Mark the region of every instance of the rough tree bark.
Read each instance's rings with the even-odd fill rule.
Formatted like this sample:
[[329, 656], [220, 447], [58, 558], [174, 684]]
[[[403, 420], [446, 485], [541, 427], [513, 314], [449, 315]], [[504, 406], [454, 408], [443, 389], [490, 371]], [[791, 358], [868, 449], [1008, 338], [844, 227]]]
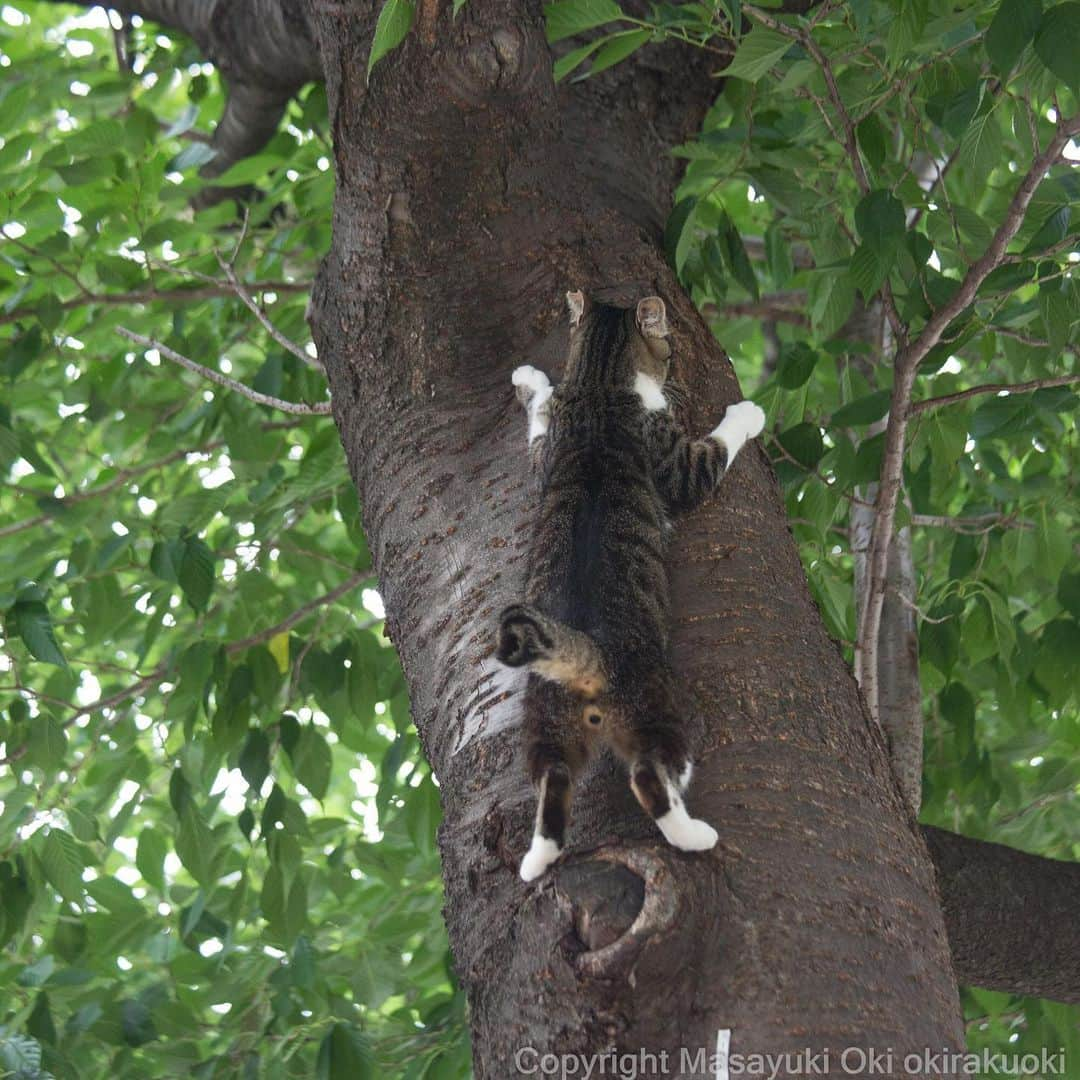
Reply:
[[[660, 251], [660, 234], [678, 174], [666, 148], [695, 132], [717, 86], [700, 55], [655, 47], [587, 84], [555, 89], [537, 0], [468, 5], [455, 21], [440, 0], [421, 0], [415, 33], [366, 82], [366, 59], [378, 5], [289, 0], [219, 3], [148, 0], [124, 7], [193, 33], [226, 66], [231, 82], [265, 88], [261, 113], [316, 70], [326, 78], [338, 176], [332, 244], [313, 295], [312, 326], [332, 388], [335, 417], [361, 499], [393, 636], [409, 680], [414, 717], [442, 790], [446, 912], [458, 973], [471, 998], [477, 1076], [515, 1076], [515, 1052], [669, 1051], [677, 1075], [680, 1048], [715, 1048], [718, 1028], [731, 1030], [731, 1051], [745, 1054], [873, 1046], [903, 1053], [964, 1045], [944, 916], [964, 979], [1076, 1001], [1075, 951], [1045, 965], [1024, 957], [1024, 941], [1043, 942], [1007, 880], [1011, 857], [1059, 890], [1042, 915], [1065, 921], [1076, 869], [928, 830], [946, 900], [942, 910], [929, 853], [892, 776], [883, 739], [810, 598], [771, 469], [759, 447], [744, 451], [716, 500], [680, 524], [673, 546], [674, 656], [700, 752], [690, 802], [722, 835], [716, 851], [692, 857], [664, 846], [611, 763], [600, 763], [578, 799], [568, 858], [530, 888], [515, 873], [528, 839], [533, 800], [519, 765], [517, 698], [522, 683], [490, 660], [494, 614], [520, 590], [535, 492], [527, 471], [523, 421], [508, 382], [512, 366], [527, 361], [557, 375], [566, 335], [561, 296], [572, 286], [629, 302], [650, 291], [666, 297], [674, 328], [676, 375], [690, 388], [692, 425], [704, 430], [739, 393], [729, 364], [671, 275]], [[986, 936], [1005, 918], [1011, 943], [980, 968]], [[971, 881], [985, 866], [999, 891], [976, 905]], [[244, 132], [225, 133], [225, 145], [251, 152]]]
[[718, 1028], [732, 1029], [732, 1052], [780, 1052], [861, 1044], [911, 1051], [963, 1044], [956, 991], [930, 860], [893, 781], [881, 736], [865, 715], [856, 686], [810, 599], [771, 471], [759, 449], [741, 459], [716, 501], [680, 526], [671, 556], [675, 605], [674, 656], [701, 748], [691, 802], [722, 834], [716, 853], [691, 858], [664, 847], [612, 766], [600, 766], [577, 802], [569, 861], [529, 889], [514, 874], [527, 840], [533, 801], [518, 763], [516, 694], [521, 683], [490, 661], [493, 615], [520, 589], [534, 490], [528, 478], [522, 421], [508, 382], [512, 366], [526, 361], [556, 373], [565, 336], [562, 296], [572, 286], [629, 300], [658, 290], [674, 315], [677, 376], [691, 388], [693, 421], [700, 430], [739, 395], [729, 366], [664, 264], [658, 241], [676, 175], [664, 149], [696, 128], [713, 88], [705, 72], [671, 77], [697, 58], [660, 50], [571, 91], [554, 89], [537, 5], [469, 5], [457, 23], [431, 3], [400, 54], [363, 81], [370, 28], [348, 8], [313, 6], [312, 24], [323, 55], [339, 176], [333, 244], [313, 295], [313, 325], [380, 575], [392, 633], [410, 683], [414, 716], [443, 792], [447, 918], [459, 973], [472, 1001], [476, 1073], [487, 1078], [513, 1076], [518, 1048], [586, 1055], [613, 1045], [623, 1051], [715, 1047]]

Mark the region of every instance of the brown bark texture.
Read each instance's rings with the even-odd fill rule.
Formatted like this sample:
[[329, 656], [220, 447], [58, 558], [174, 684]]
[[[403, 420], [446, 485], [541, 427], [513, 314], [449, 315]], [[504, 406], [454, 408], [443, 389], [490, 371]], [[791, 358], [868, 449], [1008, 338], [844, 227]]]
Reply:
[[331, 384], [335, 416], [361, 499], [393, 636], [409, 682], [416, 725], [441, 786], [447, 919], [458, 973], [471, 1000], [476, 1076], [518, 1076], [522, 1049], [584, 1056], [604, 1051], [670, 1053], [674, 1075], [716, 1075], [712, 1067], [683, 1069], [680, 1049], [715, 1048], [718, 1029], [730, 1029], [732, 1054], [891, 1046], [897, 1054], [964, 1045], [957, 994], [931, 861], [892, 776], [882, 735], [867, 718], [852, 676], [811, 600], [772, 471], [760, 447], [747, 448], [710, 504], [679, 523], [672, 547], [673, 653], [699, 762], [689, 797], [692, 811], [721, 831], [716, 851], [692, 856], [669, 849], [634, 802], [622, 771], [602, 760], [578, 791], [567, 858], [531, 887], [518, 880], [516, 866], [528, 843], [534, 799], [522, 769], [518, 729], [521, 680], [491, 660], [495, 615], [522, 590], [536, 489], [509, 372], [529, 362], [557, 377], [567, 337], [562, 295], [572, 287], [626, 303], [655, 291], [665, 298], [673, 325], [676, 377], [690, 389], [690, 426], [707, 431], [740, 394], [731, 367], [662, 258], [661, 235], [677, 172], [667, 148], [694, 133], [717, 88], [703, 57], [655, 47], [597, 80], [555, 88], [538, 4], [470, 3], [453, 22], [447, 5], [420, 3], [416, 30], [365, 80], [373, 20], [350, 5], [312, 2], [309, 17], [324, 64], [338, 175], [332, 242], [313, 295], [312, 325]]

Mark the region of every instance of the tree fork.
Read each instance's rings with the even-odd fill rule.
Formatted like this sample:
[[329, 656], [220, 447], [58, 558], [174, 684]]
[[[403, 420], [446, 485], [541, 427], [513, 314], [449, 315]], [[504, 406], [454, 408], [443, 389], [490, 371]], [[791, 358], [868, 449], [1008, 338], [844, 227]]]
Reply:
[[454, 22], [443, 4], [435, 35], [414, 34], [365, 81], [370, 26], [341, 6], [312, 4], [311, 19], [324, 61], [338, 175], [334, 237], [313, 296], [312, 323], [381, 581], [390, 629], [410, 684], [414, 719], [441, 785], [446, 913], [459, 974], [470, 993], [477, 1076], [514, 1076], [517, 1049], [588, 1055], [612, 1046], [624, 1051], [714, 1048], [719, 1028], [732, 1029], [732, 1050], [745, 1053], [870, 1044], [910, 1051], [963, 1043], [956, 992], [930, 861], [892, 780], [882, 739], [864, 712], [856, 686], [811, 600], [770, 468], [759, 450], [741, 459], [713, 504], [680, 525], [672, 552], [675, 665], [686, 681], [688, 718], [700, 738], [693, 808], [722, 832], [717, 853], [691, 857], [667, 848], [634, 803], [622, 772], [602, 762], [579, 792], [568, 860], [529, 888], [514, 873], [527, 842], [534, 800], [519, 763], [516, 695], [522, 684], [490, 659], [494, 616], [521, 589], [535, 489], [528, 473], [523, 423], [508, 380], [513, 366], [528, 361], [556, 375], [566, 338], [562, 294], [575, 286], [627, 302], [656, 290], [668, 301], [674, 327], [676, 374], [692, 391], [692, 424], [710, 427], [739, 394], [730, 366], [663, 261], [659, 237], [676, 176], [666, 148], [696, 130], [715, 88], [704, 69], [671, 77], [702, 58], [663, 48], [572, 89], [554, 88], [538, 5], [468, 5]]

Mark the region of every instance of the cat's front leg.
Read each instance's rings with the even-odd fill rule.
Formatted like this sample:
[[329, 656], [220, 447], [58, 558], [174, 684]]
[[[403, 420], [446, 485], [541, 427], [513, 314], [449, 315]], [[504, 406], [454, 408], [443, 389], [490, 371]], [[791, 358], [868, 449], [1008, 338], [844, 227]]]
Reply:
[[545, 373], [530, 365], [522, 365], [513, 370], [512, 382], [516, 389], [517, 397], [526, 410], [528, 417], [528, 442], [531, 448], [537, 439], [546, 435], [550, 424], [551, 400], [554, 389]]
[[710, 438], [722, 444], [727, 451], [726, 468], [730, 467], [739, 451], [749, 440], [758, 436], [764, 428], [766, 416], [760, 406], [750, 400], [743, 400], [728, 407], [721, 422], [710, 434]]

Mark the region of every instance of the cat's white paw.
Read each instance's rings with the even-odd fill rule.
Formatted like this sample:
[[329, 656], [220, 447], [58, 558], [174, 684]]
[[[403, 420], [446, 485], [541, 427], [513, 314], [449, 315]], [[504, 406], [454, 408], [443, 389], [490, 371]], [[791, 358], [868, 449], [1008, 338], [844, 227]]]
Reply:
[[561, 850], [555, 840], [534, 834], [530, 848], [522, 860], [519, 871], [522, 881], [529, 882], [536, 879], [560, 856]]
[[714, 828], [702, 820], [690, 818], [682, 805], [671, 808], [668, 813], [655, 820], [668, 842], [673, 846], [683, 851], [704, 851], [714, 847], [718, 839], [718, 834]]
[[727, 427], [742, 437], [743, 441], [757, 437], [763, 430], [766, 418], [765, 413], [755, 402], [745, 400], [729, 406], [720, 427]]
[[538, 394], [546, 388], [550, 389], [550, 381], [545, 373], [530, 365], [522, 365], [514, 369], [512, 376], [512, 384], [517, 387], [525, 387]]

